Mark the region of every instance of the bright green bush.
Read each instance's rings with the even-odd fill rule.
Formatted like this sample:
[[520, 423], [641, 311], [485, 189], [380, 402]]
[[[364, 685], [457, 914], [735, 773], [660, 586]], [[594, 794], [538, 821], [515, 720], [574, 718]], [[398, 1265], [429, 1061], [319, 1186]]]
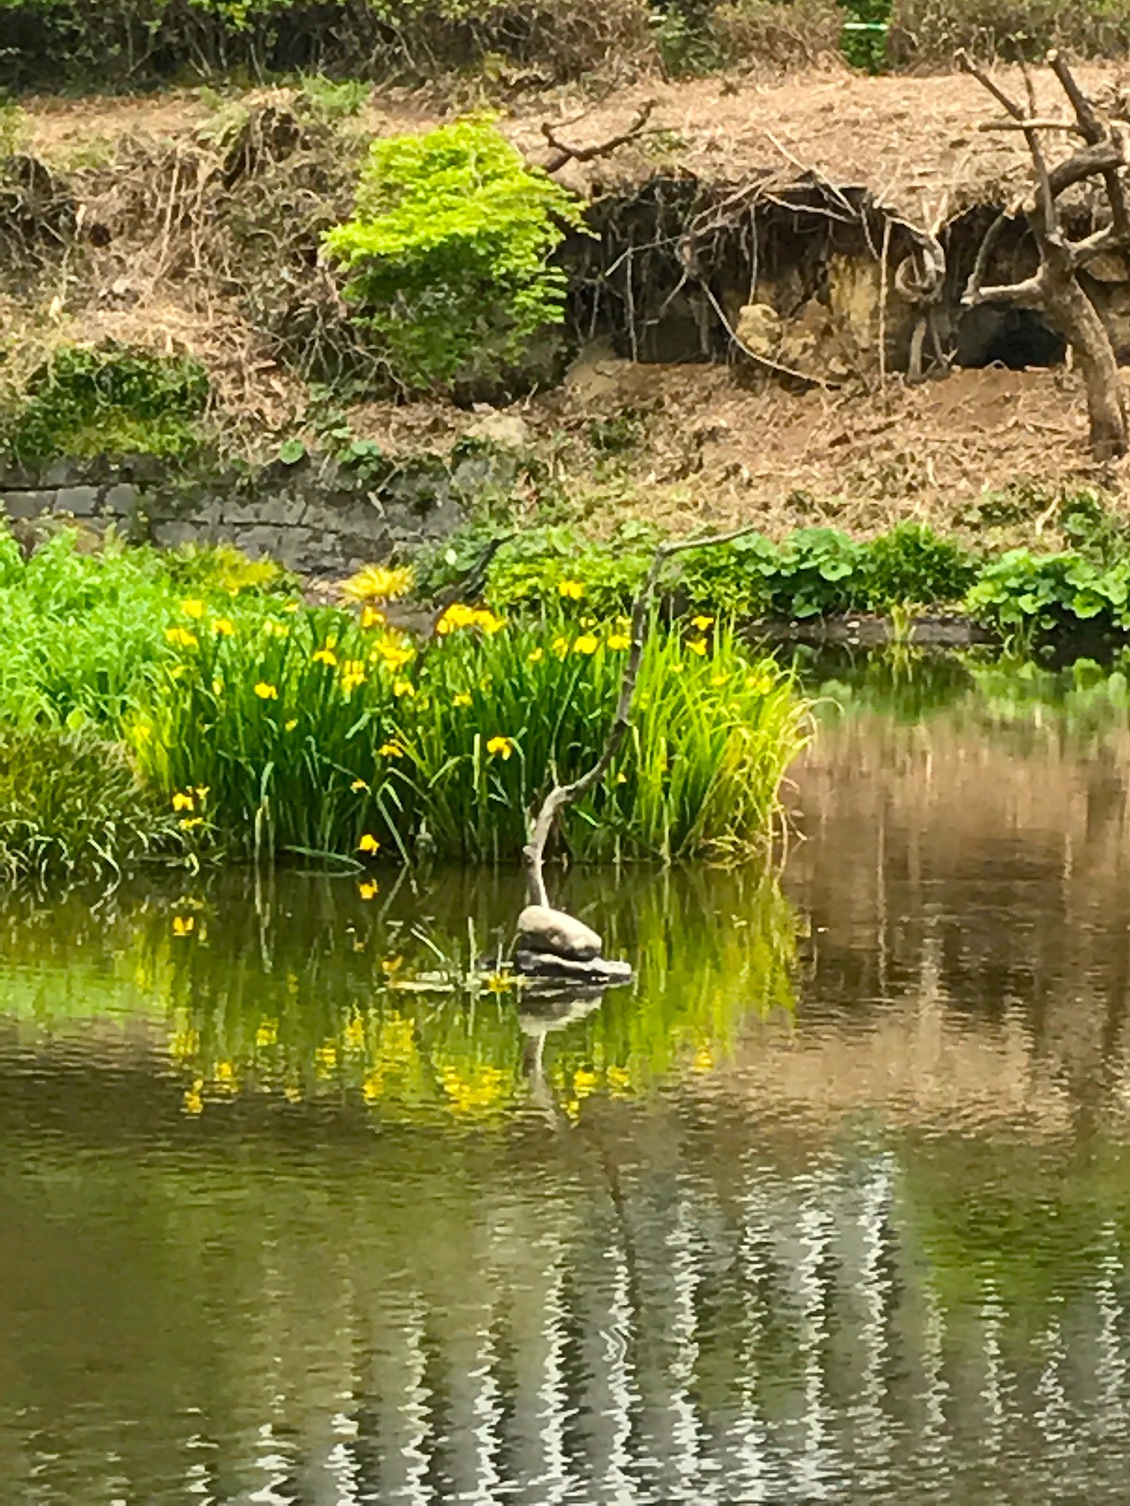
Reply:
[[56, 456], [80, 457], [142, 454], [182, 460], [202, 442], [199, 424], [210, 396], [207, 372], [190, 357], [164, 357], [111, 343], [94, 348], [63, 346], [30, 378], [20, 407], [0, 430], [0, 440], [20, 464], [38, 465]]
[[492, 379], [523, 358], [534, 335], [562, 320], [567, 277], [548, 260], [569, 229], [581, 226], [580, 202], [539, 170], [530, 168], [487, 117], [465, 119], [425, 134], [374, 140], [362, 171], [353, 219], [326, 234], [325, 250], [348, 271], [345, 293], [387, 360], [395, 380], [407, 390], [424, 390], [466, 380]]
[[866, 598], [870, 609], [881, 611], [904, 605], [934, 605], [959, 602], [976, 579], [977, 564], [970, 552], [953, 540], [942, 537], [927, 525], [907, 520], [869, 542], [866, 552]]

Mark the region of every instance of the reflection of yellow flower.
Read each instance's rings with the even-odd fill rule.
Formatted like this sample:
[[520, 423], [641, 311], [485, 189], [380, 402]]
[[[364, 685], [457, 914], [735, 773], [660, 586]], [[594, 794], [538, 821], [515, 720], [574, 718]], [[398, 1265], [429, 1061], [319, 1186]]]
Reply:
[[579, 1068], [575, 1071], [573, 1081], [574, 1093], [578, 1099], [591, 1095], [599, 1085], [599, 1078], [597, 1073], [587, 1068]]
[[358, 894], [362, 901], [370, 901], [377, 895], [379, 887], [376, 882], [371, 881], [363, 882], [358, 885]]
[[277, 1044], [278, 1032], [277, 1021], [266, 1019], [261, 1022], [256, 1032], [255, 1043], [257, 1047], [264, 1048]]
[[705, 639], [695, 639], [689, 641], [687, 645], [688, 650], [701, 657], [705, 655], [707, 651], [707, 644]]
[[198, 641], [195, 635], [191, 631], [178, 626], [165, 629], [165, 636], [168, 642], [176, 646], [186, 648], [196, 646]]
[[319, 1076], [326, 1075], [336, 1068], [338, 1061], [338, 1052], [336, 1044], [332, 1042], [327, 1042], [315, 1050], [314, 1057], [315, 1068]]
[[574, 652], [589, 655], [595, 654], [599, 646], [599, 640], [589, 632], [578, 637], [573, 644]]
[[699, 633], [704, 633], [713, 625], [714, 617], [700, 614], [696, 616], [692, 619], [692, 625]]
[[486, 746], [487, 752], [492, 756], [499, 756], [507, 761], [511, 756], [514, 745], [512, 740], [504, 736], [496, 735], [488, 740]]
[[610, 650], [617, 651], [621, 651], [630, 647], [630, 638], [625, 634], [617, 633], [609, 636], [607, 640], [607, 646]]
[[202, 1113], [204, 1105], [202, 1094], [203, 1082], [202, 1078], [196, 1078], [190, 1088], [185, 1091], [182, 1101], [183, 1111], [191, 1115], [198, 1115]]
[[579, 600], [584, 596], [584, 586], [582, 582], [568, 578], [560, 581], [558, 585], [558, 592], [564, 599]]
[[195, 929], [195, 917], [191, 916], [183, 917], [178, 915], [173, 917], [172, 928], [174, 936], [183, 937], [191, 935]]
[[182, 602], [181, 607], [182, 612], [187, 616], [193, 619], [198, 619], [203, 616], [205, 609], [205, 605], [203, 601], [196, 599], [190, 599]]
[[220, 636], [232, 636], [235, 632], [235, 626], [229, 618], [223, 617], [213, 619], [212, 626], [213, 632]]
[[363, 853], [370, 854], [374, 854], [379, 850], [380, 844], [378, 840], [370, 833], [365, 833], [360, 839], [358, 846], [358, 850]]
[[278, 694], [277, 687], [269, 683], [260, 681], [254, 687], [254, 692], [259, 699], [268, 700], [278, 700]]
[[354, 1009], [343, 1033], [343, 1040], [347, 1048], [357, 1050], [363, 1047], [365, 1043], [365, 1027], [363, 1017]]
[[403, 958], [399, 956], [381, 959], [381, 969], [387, 975], [392, 975], [401, 969], [403, 962]]

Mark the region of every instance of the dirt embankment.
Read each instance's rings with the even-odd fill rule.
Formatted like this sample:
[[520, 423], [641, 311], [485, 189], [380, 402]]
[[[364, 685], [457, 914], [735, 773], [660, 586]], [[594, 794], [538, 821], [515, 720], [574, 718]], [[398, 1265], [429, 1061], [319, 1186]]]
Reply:
[[[882, 362], [849, 366], [832, 387], [782, 382], [733, 365], [717, 329], [709, 337], [714, 360], [632, 361], [614, 318], [594, 321], [562, 385], [521, 397], [498, 421], [488, 412], [447, 403], [346, 403], [353, 432], [397, 451], [442, 447], [463, 434], [493, 431], [533, 452], [527, 500], [565, 508], [601, 527], [631, 510], [680, 527], [760, 518], [771, 529], [818, 522], [872, 531], [905, 514], [1006, 537], [1038, 533], [1058, 491], [1082, 485], [1130, 486], [1124, 466], [1096, 468], [1088, 456], [1082, 387], [1069, 367], [940, 369], [918, 386]], [[142, 99], [25, 100], [18, 151], [44, 165], [69, 205], [67, 244], [3, 262], [0, 290], [10, 378], [57, 342], [111, 338], [196, 354], [210, 367], [224, 409], [244, 443], [268, 447], [303, 424], [310, 397], [310, 340], [333, 354], [345, 316], [316, 254], [320, 231], [348, 209], [356, 160], [369, 136], [424, 129], [445, 117], [418, 94], [376, 92], [351, 120], [312, 127], [294, 153], [245, 155], [243, 171], [233, 167], [233, 145], [247, 121], [293, 109], [296, 91], [276, 89], [221, 101], [207, 91], [182, 91]], [[978, 130], [994, 111], [980, 85], [964, 76], [863, 78], [834, 66], [783, 80], [639, 81], [596, 104], [559, 89], [511, 106], [501, 125], [532, 161], [545, 161], [544, 120], [581, 146], [622, 132], [648, 98], [654, 101], [647, 132], [618, 152], [564, 168], [561, 179], [598, 202], [636, 206], [656, 182], [740, 193], [753, 180], [784, 190], [797, 182], [861, 190], [871, 203], [939, 236], [967, 215], [1013, 200], [1027, 185], [1027, 164], [1019, 134]], [[1080, 82], [1114, 114], [1129, 113], [1130, 81], [1114, 64], [1080, 67]], [[799, 240], [808, 306], [825, 298], [818, 262]], [[789, 243], [777, 234], [777, 287], [788, 282]], [[1061, 110], [1046, 80], [1038, 82], [1040, 108]], [[657, 300], [661, 312], [687, 298], [677, 286]], [[621, 251], [611, 244], [607, 281], [612, 288]]]

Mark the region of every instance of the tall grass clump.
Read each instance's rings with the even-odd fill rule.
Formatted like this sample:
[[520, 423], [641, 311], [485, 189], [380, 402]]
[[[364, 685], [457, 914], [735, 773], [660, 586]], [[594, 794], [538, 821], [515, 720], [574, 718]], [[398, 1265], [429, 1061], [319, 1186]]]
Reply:
[[[150, 706], [129, 729], [143, 771], [178, 806], [185, 827], [255, 853], [352, 854], [358, 862], [378, 850], [492, 861], [516, 859], [526, 838], [526, 818], [554, 778], [572, 778], [596, 761], [610, 726], [629, 646], [623, 623], [571, 625], [564, 619], [509, 623], [488, 610], [457, 606], [448, 609], [435, 640], [418, 648], [370, 608], [358, 619], [332, 609], [268, 610], [259, 620], [195, 622], [169, 628], [179, 650]], [[728, 630], [702, 619], [689, 633], [653, 631], [644, 652], [631, 732], [606, 782], [566, 816], [566, 840], [580, 859], [673, 858], [704, 852], [735, 852], [764, 840], [773, 825], [781, 779], [804, 739], [804, 709], [789, 677], [771, 660], [748, 656]]]
[[123, 867], [149, 855], [179, 851], [183, 843], [175, 821], [139, 783], [122, 746], [88, 734], [41, 727], [23, 731], [0, 725], [0, 879], [7, 882], [27, 881], [40, 886], [59, 881], [109, 882], [120, 876]]

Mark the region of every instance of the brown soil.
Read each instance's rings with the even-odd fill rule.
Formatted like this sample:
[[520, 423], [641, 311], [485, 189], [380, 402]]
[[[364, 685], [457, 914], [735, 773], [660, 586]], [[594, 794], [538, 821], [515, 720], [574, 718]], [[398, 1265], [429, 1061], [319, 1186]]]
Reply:
[[[770, 534], [822, 523], [869, 534], [907, 516], [1003, 543], [1042, 536], [1054, 542], [1051, 520], [1065, 491], [1100, 485], [1117, 497], [1130, 488], [1130, 462], [1100, 468], [1089, 458], [1083, 393], [1076, 375], [1066, 371], [962, 370], [915, 388], [893, 377], [882, 391], [791, 394], [774, 385], [748, 391], [723, 367], [637, 365], [594, 350], [578, 359], [562, 389], [512, 406], [501, 418], [439, 404], [371, 405], [354, 413], [355, 428], [395, 453], [447, 445], [462, 434], [489, 434], [530, 444], [553, 474], [573, 513], [595, 531], [611, 528], [628, 510], [681, 532], [698, 525], [723, 528], [756, 521]], [[626, 415], [638, 425], [639, 442], [614, 458], [603, 458], [591, 448], [592, 427]]]
[[[1002, 185], [1027, 182], [1026, 148], [1016, 132], [984, 131], [982, 126], [1001, 115], [978, 82], [964, 75], [862, 77], [833, 62], [797, 75], [768, 81], [755, 76], [674, 81], [646, 77], [598, 101], [560, 89], [500, 106], [503, 128], [533, 161], [549, 155], [540, 125], [550, 121], [568, 143], [583, 146], [607, 140], [628, 126], [645, 100], [655, 101], [648, 130], [640, 143], [558, 174], [581, 191], [641, 179], [663, 163], [708, 180], [729, 180], [776, 167], [791, 175], [811, 168], [839, 186], [867, 184], [881, 201], [898, 207], [923, 224], [940, 224], [963, 208], [999, 195]], [[111, 144], [127, 136], [173, 137], [205, 128], [218, 111], [200, 91], [185, 90], [138, 98], [25, 99], [27, 148], [55, 162], [95, 143]], [[354, 123], [361, 133], [383, 134], [431, 127], [455, 112], [428, 96], [401, 91], [375, 92]], [[1080, 64], [1075, 72], [1084, 88], [1119, 114], [1130, 104], [1130, 69], [1117, 63]], [[1064, 114], [1062, 92], [1050, 76], [1034, 77], [1040, 112], [1056, 118]], [[292, 101], [293, 89], [256, 89], [229, 102], [250, 105]], [[994, 74], [1013, 93], [1024, 93], [1020, 71], [1001, 67]]]
[[[679, 528], [760, 518], [771, 529], [825, 521], [869, 531], [908, 514], [983, 527], [974, 516], [984, 493], [1022, 491], [1011, 520], [1026, 534], [1039, 530], [1056, 490], [1100, 482], [1122, 492], [1128, 467], [1096, 469], [1088, 456], [1081, 385], [1071, 371], [965, 371], [912, 389], [896, 377], [877, 390], [788, 392], [776, 384], [744, 385], [726, 367], [632, 365], [596, 350], [581, 356], [564, 387], [512, 408], [560, 495], [598, 529], [633, 509]], [[833, 66], [771, 84], [753, 80], [641, 81], [596, 105], [556, 93], [517, 105], [503, 125], [532, 158], [545, 158], [541, 121], [561, 121], [559, 135], [578, 144], [603, 140], [628, 125], [644, 98], [656, 99], [651, 124], [661, 134], [573, 170], [578, 188], [637, 179], [661, 166], [728, 181], [775, 166], [793, 176], [810, 166], [840, 186], [866, 182], [877, 196], [934, 227], [967, 205], [1027, 184], [1027, 166], [1017, 134], [977, 130], [997, 113], [982, 88], [966, 76], [864, 78]], [[16, 352], [59, 339], [133, 338], [162, 348], [194, 350], [211, 364], [226, 404], [247, 417], [247, 432], [282, 431], [301, 410], [305, 389], [274, 360], [233, 299], [195, 275], [165, 276], [169, 214], [160, 193], [106, 252], [91, 256], [91, 284], [84, 302], [65, 280], [44, 286], [40, 303], [0, 299], [0, 307]], [[115, 151], [145, 141], [152, 156], [201, 139], [218, 112], [197, 90], [139, 99], [26, 100], [25, 146], [60, 165], [93, 150]], [[431, 403], [402, 408], [373, 404], [353, 414], [356, 429], [398, 450], [441, 445], [483, 422], [483, 414]], [[376, 93], [355, 125], [360, 133], [425, 128], [439, 117], [422, 96]], [[633, 414], [640, 440], [613, 457], [596, 452], [590, 441], [592, 424]], [[1112, 64], [1079, 68], [1081, 83], [1110, 104], [1122, 97], [1125, 72]], [[271, 90], [245, 96], [244, 103], [287, 102], [295, 91]], [[1048, 79], [1036, 83], [1047, 113], [1063, 113]]]

